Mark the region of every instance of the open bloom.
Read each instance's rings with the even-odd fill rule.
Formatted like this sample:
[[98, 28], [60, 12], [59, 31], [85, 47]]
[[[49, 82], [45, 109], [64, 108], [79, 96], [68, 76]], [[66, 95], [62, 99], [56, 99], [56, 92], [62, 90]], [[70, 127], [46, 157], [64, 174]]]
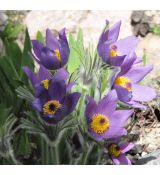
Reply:
[[103, 31], [100, 37], [99, 42], [97, 48], [99, 56], [103, 59], [104, 62], [113, 66], [121, 66], [126, 56], [131, 53], [135, 52], [135, 49], [138, 43], [138, 38], [134, 36], [130, 36], [123, 39], [117, 40], [118, 39], [121, 23], [121, 21], [119, 21], [110, 28], [106, 30]]
[[125, 153], [132, 149], [134, 146], [134, 144], [132, 143], [127, 143], [129, 142], [123, 143], [114, 142], [110, 144], [109, 144], [108, 148], [108, 152], [111, 157], [111, 158], [116, 165], [131, 165], [131, 161], [125, 156]]
[[114, 73], [111, 79], [112, 90], [113, 89], [115, 89], [117, 93], [118, 99], [122, 102], [127, 104], [128, 105], [138, 108], [144, 108], [145, 110], [145, 106], [137, 102], [146, 102], [150, 101], [156, 97], [156, 95], [155, 90], [147, 86], [137, 84], [153, 69], [153, 66], [152, 65], [142, 66], [137, 66], [137, 64], [134, 64], [136, 58], [133, 54], [132, 60], [131, 57], [127, 59], [126, 60], [122, 65], [120, 69]]
[[47, 123], [54, 124], [58, 123], [61, 120], [66, 116], [73, 112], [80, 97], [80, 93], [76, 92], [68, 94], [66, 91], [67, 88], [64, 80], [52, 79], [50, 83], [50, 85], [48, 89], [48, 93], [45, 93], [38, 98], [35, 98], [33, 102], [32, 101], [32, 105], [41, 115], [42, 119], [44, 119]]
[[[69, 74], [64, 68], [59, 69], [55, 74], [53, 77], [45, 67], [41, 65], [39, 70], [37, 74], [33, 74], [35, 73], [28, 67], [27, 66], [23, 67], [23, 69], [26, 74], [31, 82], [33, 87], [35, 88], [36, 92], [36, 97], [37, 97], [43, 93], [44, 92], [48, 90], [51, 79], [65, 80], [64, 81], [66, 82], [68, 78]], [[68, 84], [67, 85], [67, 91], [69, 91], [75, 83], [76, 82], [72, 82]]]
[[62, 67], [67, 63], [69, 56], [70, 51], [65, 31], [65, 29], [62, 29], [59, 33], [59, 39], [55, 38], [49, 29], [47, 29], [46, 32], [46, 45], [43, 44], [36, 40], [32, 40], [33, 50], [33, 54], [36, 61], [40, 64], [41, 64], [48, 69], [53, 70], [58, 69]]
[[134, 110], [114, 110], [116, 109], [117, 101], [117, 96], [115, 90], [111, 90], [113, 91], [109, 92], [107, 96], [106, 96], [101, 100], [100, 100], [98, 104], [90, 97], [88, 97], [89, 102], [88, 103], [86, 107], [85, 113], [87, 121], [89, 134], [96, 140], [101, 140], [104, 138], [116, 138], [123, 135], [126, 135], [127, 133], [126, 128], [125, 130], [124, 125], [129, 117], [132, 115], [133, 111]]

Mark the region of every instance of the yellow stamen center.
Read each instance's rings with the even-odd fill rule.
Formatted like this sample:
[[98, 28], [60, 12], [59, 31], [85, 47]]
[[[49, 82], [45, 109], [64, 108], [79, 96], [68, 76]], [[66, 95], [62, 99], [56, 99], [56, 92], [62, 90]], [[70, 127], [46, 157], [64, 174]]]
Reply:
[[115, 79], [115, 84], [116, 84], [126, 89], [130, 92], [132, 91], [132, 88], [131, 81], [127, 78], [123, 76], [119, 76], [121, 77], [117, 77], [116, 81]]
[[111, 49], [110, 52], [110, 56], [111, 58], [114, 57], [118, 56], [118, 52], [115, 50]]
[[54, 51], [54, 55], [55, 54], [58, 61], [61, 61], [61, 57], [59, 49], [55, 49]]
[[52, 115], [56, 113], [56, 111], [61, 107], [61, 103], [60, 105], [59, 101], [55, 100], [51, 100], [49, 101], [43, 105], [43, 110], [44, 114], [48, 115]]
[[109, 121], [108, 117], [102, 114], [97, 114], [93, 116], [90, 126], [93, 131], [98, 134], [103, 134], [105, 132], [109, 129]]
[[50, 80], [46, 79], [42, 81], [41, 82], [44, 88], [48, 90], [49, 85], [49, 81]]
[[115, 144], [111, 144], [108, 148], [108, 151], [111, 156], [118, 157], [120, 155], [121, 151], [119, 146]]

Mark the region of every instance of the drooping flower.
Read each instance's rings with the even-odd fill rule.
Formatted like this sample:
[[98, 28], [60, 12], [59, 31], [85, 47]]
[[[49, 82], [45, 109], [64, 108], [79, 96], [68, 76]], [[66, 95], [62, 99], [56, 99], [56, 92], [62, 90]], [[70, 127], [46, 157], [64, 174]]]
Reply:
[[114, 142], [109, 144], [107, 150], [108, 148], [108, 153], [111, 157], [111, 158], [116, 165], [131, 165], [131, 161], [126, 157], [125, 153], [132, 149], [134, 146], [134, 144], [132, 143], [127, 143], [129, 142], [123, 143], [118, 143], [118, 141], [116, 141]]
[[59, 39], [56, 38], [48, 28], [46, 31], [46, 45], [43, 44], [36, 40], [32, 40], [33, 50], [33, 54], [36, 61], [40, 64], [41, 64], [48, 69], [53, 70], [54, 70], [58, 69], [62, 67], [67, 63], [69, 56], [70, 51], [65, 31], [65, 29], [62, 29], [59, 33]]
[[85, 113], [87, 121], [89, 134], [96, 140], [101, 140], [105, 138], [116, 138], [123, 135], [126, 135], [127, 133], [126, 128], [125, 130], [124, 125], [128, 118], [132, 115], [133, 111], [134, 110], [114, 110], [116, 109], [117, 101], [117, 96], [115, 90], [111, 90], [113, 91], [109, 92], [107, 96], [106, 96], [101, 100], [100, 100], [98, 104], [90, 97], [88, 97], [88, 101], [89, 101], [86, 107]]
[[[110, 28], [106, 30], [103, 31], [100, 37], [99, 42], [97, 48], [99, 56], [103, 59], [104, 62], [113, 66], [121, 66], [125, 58], [128, 54], [136, 52], [135, 51], [135, 49], [138, 43], [138, 38], [134, 36], [130, 36], [123, 39], [121, 39], [117, 41], [119, 34], [121, 23], [121, 21], [119, 21]], [[107, 24], [108, 26], [108, 21]]]
[[[41, 65], [39, 70], [37, 74], [34, 74], [32, 70], [28, 67], [27, 66], [23, 67], [23, 71], [25, 72], [32, 84], [32, 85], [34, 88], [36, 92], [36, 97], [40, 96], [42, 93], [48, 90], [51, 79], [53, 79], [64, 80], [66, 83], [69, 75], [69, 73], [63, 68], [59, 69], [55, 74], [53, 77], [45, 67]], [[67, 91], [69, 91], [75, 83], [76, 82], [72, 82], [68, 84], [67, 85]]]
[[156, 93], [154, 89], [147, 86], [137, 84], [153, 69], [153, 66], [152, 65], [142, 66], [138, 66], [135, 62], [137, 59], [135, 55], [132, 55], [132, 57], [128, 57], [124, 62], [119, 70], [115, 71], [113, 75], [112, 74], [111, 83], [112, 89], [115, 89], [117, 93], [118, 99], [122, 102], [128, 105], [138, 108], [145, 108], [146, 107], [138, 102], [147, 102], [152, 100], [156, 97]]
[[64, 80], [52, 79], [48, 88], [48, 93], [46, 93], [39, 97], [40, 98], [35, 98], [33, 102], [32, 101], [32, 105], [41, 115], [42, 119], [46, 121], [47, 123], [54, 124], [58, 123], [61, 120], [66, 116], [73, 112], [73, 111], [75, 108], [80, 97], [80, 93], [76, 92], [72, 93], [67, 93], [67, 87]]

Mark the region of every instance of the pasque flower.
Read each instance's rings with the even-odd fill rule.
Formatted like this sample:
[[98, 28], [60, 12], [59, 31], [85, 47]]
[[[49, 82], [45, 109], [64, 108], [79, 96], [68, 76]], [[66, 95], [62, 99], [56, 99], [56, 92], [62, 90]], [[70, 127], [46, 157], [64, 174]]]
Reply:
[[[125, 56], [133, 52], [135, 52], [135, 49], [138, 43], [138, 38], [134, 36], [130, 36], [123, 39], [121, 39], [117, 41], [119, 34], [121, 23], [121, 21], [119, 21], [110, 28], [106, 30], [103, 31], [99, 39], [99, 40], [97, 48], [99, 56], [102, 58], [104, 62], [113, 66], [121, 66], [125, 58]], [[108, 21], [107, 24], [108, 26]]]
[[135, 54], [131, 54], [130, 56], [126, 57], [120, 69], [114, 72], [114, 73], [112, 76], [111, 81], [112, 89], [115, 89], [117, 93], [118, 98], [120, 101], [137, 108], [145, 108], [146, 107], [138, 102], [146, 102], [150, 101], [156, 97], [156, 95], [155, 90], [147, 86], [137, 84], [153, 69], [153, 66], [152, 65], [142, 66], [135, 64], [135, 62], [137, 59]]
[[117, 95], [114, 89], [113, 91], [109, 92], [107, 96], [106, 96], [101, 100], [100, 100], [98, 104], [90, 97], [88, 97], [88, 101], [89, 101], [86, 107], [85, 113], [87, 121], [89, 134], [96, 140], [101, 140], [105, 138], [116, 138], [123, 135], [126, 135], [127, 133], [126, 128], [125, 130], [124, 126], [128, 118], [132, 115], [133, 111], [134, 110], [114, 110], [116, 109], [117, 101]]
[[[31, 82], [33, 87], [35, 88], [36, 92], [36, 97], [40, 96], [42, 93], [48, 90], [51, 79], [53, 79], [64, 80], [66, 83], [69, 76], [69, 73], [63, 68], [59, 69], [54, 75], [53, 77], [45, 67], [41, 65], [37, 74], [33, 74], [35, 73], [27, 66], [25, 66], [24, 65], [23, 70], [26, 74]], [[76, 82], [72, 82], [68, 84], [67, 85], [67, 91], [69, 91], [75, 83]]]
[[33, 54], [36, 61], [40, 64], [41, 64], [48, 69], [53, 70], [58, 69], [62, 67], [67, 63], [69, 56], [70, 51], [65, 31], [65, 29], [62, 29], [59, 33], [59, 39], [56, 38], [48, 28], [46, 31], [46, 45], [45, 45], [40, 42], [36, 40], [32, 40], [33, 50]]
[[32, 105], [41, 115], [42, 119], [44, 119], [47, 123], [54, 124], [58, 123], [61, 120], [66, 116], [73, 112], [73, 111], [75, 108], [80, 97], [80, 93], [76, 92], [72, 93], [67, 93], [67, 87], [64, 80], [52, 79], [51, 80], [50, 84], [48, 88], [48, 93], [45, 93], [38, 98], [35, 98], [33, 102], [32, 101]]
[[125, 143], [118, 143], [118, 141], [114, 141], [114, 142], [109, 144], [107, 150], [108, 148], [108, 153], [111, 157], [111, 158], [116, 165], [131, 165], [131, 161], [125, 156], [125, 153], [132, 149], [134, 146], [134, 144], [132, 143], [127, 142]]

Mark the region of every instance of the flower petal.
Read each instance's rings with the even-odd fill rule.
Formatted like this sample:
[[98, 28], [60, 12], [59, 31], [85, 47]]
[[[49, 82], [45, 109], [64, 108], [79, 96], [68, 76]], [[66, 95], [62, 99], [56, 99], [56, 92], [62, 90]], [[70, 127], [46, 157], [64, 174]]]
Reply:
[[43, 49], [42, 47], [41, 54], [41, 64], [47, 68], [47, 69], [54, 70], [62, 67], [63, 66], [62, 62], [58, 60], [54, 54], [54, 52], [53, 52], [49, 49], [45, 47]]
[[38, 112], [42, 112], [42, 104], [40, 99], [39, 98], [35, 98], [32, 102], [32, 104], [33, 108], [37, 110]]
[[119, 145], [121, 150], [121, 153], [125, 153], [132, 149], [135, 145], [132, 143], [124, 143]]
[[39, 68], [38, 76], [37, 76], [40, 82], [41, 81], [47, 79], [49, 79], [47, 80], [51, 79], [52, 76], [51, 75], [46, 68], [42, 65], [40, 65], [40, 70]]
[[134, 52], [129, 54], [125, 57], [125, 58], [122, 65], [121, 66], [121, 71], [119, 75], [119, 76], [123, 75], [128, 72], [131, 67], [134, 63], [136, 59], [137, 58], [135, 53]]
[[108, 35], [108, 40], [112, 40], [112, 42], [115, 42], [118, 38], [121, 25], [121, 21], [119, 21], [113, 25], [109, 30]]
[[148, 65], [146, 66], [136, 67], [132, 67], [124, 76], [128, 78], [133, 82], [131, 83], [137, 83], [141, 81], [153, 68], [153, 65]]
[[119, 127], [116, 125], [112, 126], [111, 124], [109, 130], [104, 133], [104, 137], [110, 139], [111, 138], [115, 138], [119, 137], [123, 135], [126, 135], [127, 133], [126, 129], [121, 127]]
[[120, 156], [118, 158], [120, 162], [121, 165], [131, 165], [131, 161], [124, 155], [126, 154], [120, 154]]
[[138, 37], [132, 36], [128, 36], [130, 37], [127, 37], [123, 39], [118, 40], [114, 45], [116, 45], [118, 50], [119, 55], [127, 55], [133, 52], [135, 52], [136, 47], [139, 41]]
[[131, 100], [132, 96], [132, 92], [130, 92], [126, 89], [118, 85], [114, 85], [114, 89], [116, 90], [117, 94], [119, 100], [123, 102], [127, 102]]
[[120, 165], [120, 162], [118, 158], [117, 157], [113, 157], [112, 155], [112, 159], [113, 161], [116, 165]]
[[88, 104], [86, 105], [85, 114], [86, 117], [88, 122], [89, 122], [89, 120], [93, 117], [94, 113], [95, 115], [98, 107], [96, 103], [93, 98], [92, 98], [88, 96], [87, 95]]
[[62, 80], [67, 81], [69, 74], [66, 70], [67, 69], [62, 68], [60, 69], [55, 73], [54, 77], [55, 79], [59, 79]]
[[48, 93], [51, 99], [61, 101], [61, 100], [64, 96], [66, 93], [66, 86], [64, 81], [57, 81], [53, 79], [52, 79], [50, 83], [50, 85], [48, 89]]
[[138, 108], [146, 110], [146, 106], [143, 105], [139, 103], [132, 100], [126, 103], [129, 104], [127, 105], [134, 107], [134, 108]]
[[119, 56], [113, 57], [109, 59], [109, 63], [113, 66], [121, 66], [125, 58], [125, 55], [121, 56]]
[[110, 118], [110, 124], [112, 125], [116, 125], [117, 124], [119, 126], [123, 127], [127, 121], [129, 117], [133, 114], [134, 110], [116, 110], [112, 115]]
[[56, 37], [55, 38], [53, 34], [52, 34], [51, 30], [47, 29], [46, 32], [46, 44], [49, 49], [54, 50], [59, 49], [59, 43]]
[[154, 89], [146, 86], [135, 84], [133, 84], [132, 87], [133, 88], [132, 95], [133, 95], [132, 100], [139, 101], [143, 101], [145, 102], [153, 100], [155, 97], [156, 99], [156, 93]]
[[63, 115], [63, 116], [67, 116], [68, 114], [72, 113], [76, 106], [81, 95], [80, 93], [76, 92], [66, 95], [62, 103], [62, 108], [61, 108]]
[[108, 95], [104, 97], [98, 104], [98, 113], [100, 113], [108, 116], [112, 115], [112, 114], [115, 110], [117, 105], [117, 101], [118, 101], [116, 92], [117, 91], [113, 90], [111, 91], [107, 94]]
[[44, 46], [44, 45], [36, 40], [32, 40], [32, 44], [34, 53], [36, 57], [40, 60], [41, 58], [41, 50]]
[[33, 86], [34, 88], [37, 82], [38, 83], [39, 82], [37, 78], [33, 72], [28, 66], [26, 66], [22, 67], [23, 70], [28, 77], [31, 82]]

